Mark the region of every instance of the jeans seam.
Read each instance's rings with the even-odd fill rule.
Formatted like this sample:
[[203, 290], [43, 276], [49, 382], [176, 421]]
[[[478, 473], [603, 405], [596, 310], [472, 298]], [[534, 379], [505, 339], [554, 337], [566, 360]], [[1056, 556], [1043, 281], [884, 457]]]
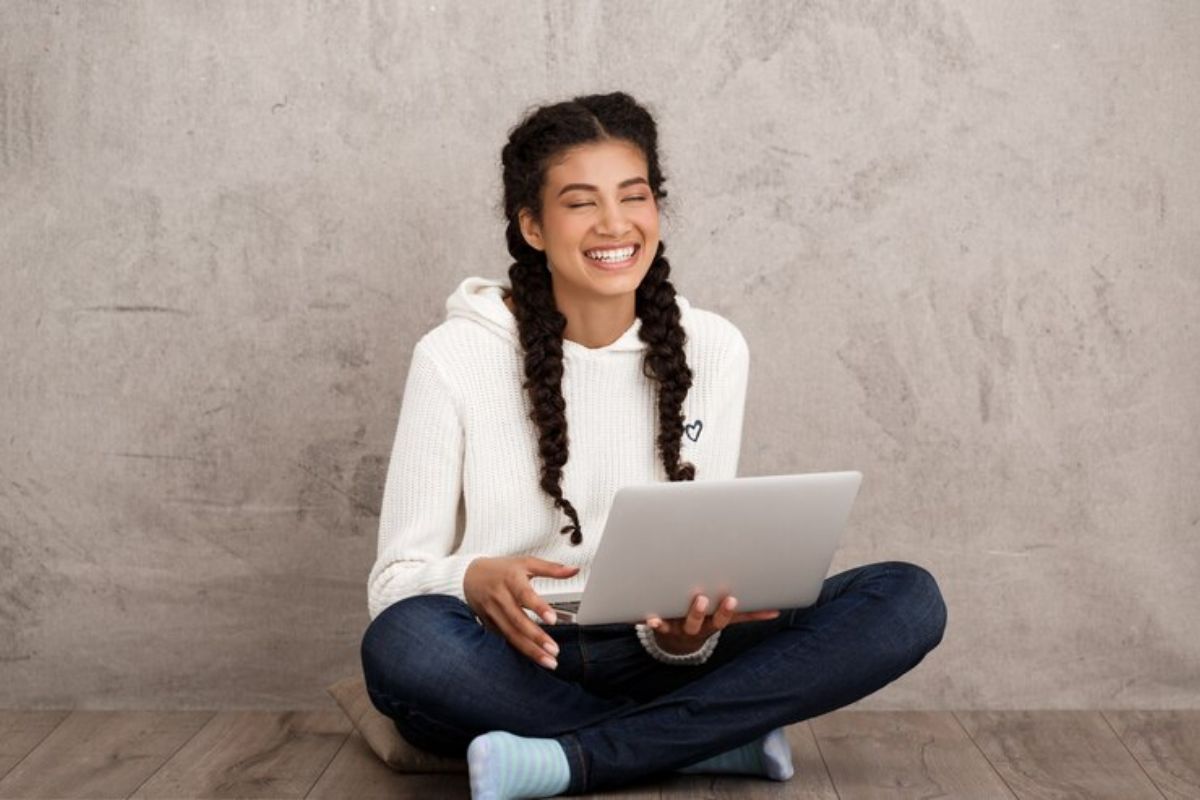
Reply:
[[574, 733], [570, 733], [565, 736], [571, 743], [576, 752], [580, 768], [579, 784], [576, 790], [580, 792], [585, 791], [588, 786], [588, 780], [586, 760], [582, 746], [578, 736]]

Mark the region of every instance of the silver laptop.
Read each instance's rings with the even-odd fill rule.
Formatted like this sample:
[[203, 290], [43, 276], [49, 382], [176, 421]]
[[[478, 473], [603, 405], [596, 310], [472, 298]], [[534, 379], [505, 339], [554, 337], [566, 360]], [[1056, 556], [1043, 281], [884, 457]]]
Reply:
[[643, 622], [651, 613], [662, 618], [684, 617], [696, 592], [709, 596], [709, 614], [721, 598], [730, 594], [738, 598], [738, 612], [811, 606], [817, 600], [863, 476], [857, 471], [835, 472], [644, 484], [622, 487], [616, 492], [585, 588], [575, 592], [555, 591], [556, 579], [538, 576], [530, 580], [534, 588], [557, 612], [559, 622], [575, 622], [582, 625]]

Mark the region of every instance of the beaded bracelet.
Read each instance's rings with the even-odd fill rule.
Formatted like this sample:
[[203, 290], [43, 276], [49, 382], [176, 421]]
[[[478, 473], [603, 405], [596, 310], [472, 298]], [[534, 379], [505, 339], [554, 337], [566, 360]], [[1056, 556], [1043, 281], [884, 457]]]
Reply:
[[644, 623], [638, 623], [636, 627], [638, 636], [643, 645], [656, 659], [667, 663], [683, 665], [701, 664], [707, 661], [717, 645], [721, 631], [717, 630], [709, 637], [699, 649], [691, 653], [681, 654], [672, 654], [664, 650], [658, 645], [652, 629]]

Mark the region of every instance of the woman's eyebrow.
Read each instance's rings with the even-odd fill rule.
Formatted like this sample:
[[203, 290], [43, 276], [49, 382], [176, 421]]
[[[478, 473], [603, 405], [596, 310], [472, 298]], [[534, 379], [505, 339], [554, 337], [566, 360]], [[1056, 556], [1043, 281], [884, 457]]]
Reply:
[[[598, 187], [594, 185], [582, 183], [573, 183], [563, 186], [556, 196], [560, 196], [568, 191], [575, 190], [598, 191]], [[642, 184], [649, 185], [647, 180], [642, 177], [634, 177], [625, 180], [618, 184], [618, 189], [637, 184]]]

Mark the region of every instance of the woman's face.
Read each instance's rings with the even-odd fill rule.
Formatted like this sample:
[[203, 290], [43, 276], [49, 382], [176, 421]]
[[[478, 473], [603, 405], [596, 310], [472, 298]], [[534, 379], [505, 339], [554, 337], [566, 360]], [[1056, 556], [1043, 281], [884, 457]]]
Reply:
[[567, 151], [564, 158], [549, 167], [542, 190], [542, 218], [540, 226], [526, 208], [520, 214], [521, 230], [528, 244], [545, 252], [557, 290], [572, 294], [613, 296], [634, 293], [648, 271], [659, 245], [659, 209], [649, 186], [646, 160], [638, 147], [622, 139], [581, 145]]

